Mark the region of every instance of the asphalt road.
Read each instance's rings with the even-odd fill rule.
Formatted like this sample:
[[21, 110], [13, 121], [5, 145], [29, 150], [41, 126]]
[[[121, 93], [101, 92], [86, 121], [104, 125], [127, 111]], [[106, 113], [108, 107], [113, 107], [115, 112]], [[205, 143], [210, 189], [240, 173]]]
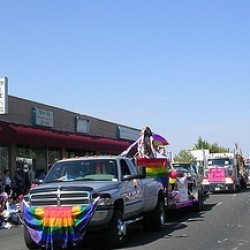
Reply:
[[[244, 250], [250, 250], [250, 188], [247, 191], [239, 193], [226, 193], [212, 194], [206, 202], [204, 211], [197, 213], [193, 213], [186, 211], [181, 211], [169, 214], [166, 225], [164, 230], [160, 232], [150, 233], [145, 233], [141, 225], [139, 224], [131, 226], [128, 231], [128, 236], [125, 245], [123, 249], [158, 250], [166, 249], [173, 250]], [[0, 229], [0, 249], [9, 250], [27, 250], [23, 241], [22, 228], [18, 227], [9, 229]], [[85, 244], [77, 249], [89, 249], [87, 250], [105, 249], [100, 236], [95, 235], [87, 240]]]

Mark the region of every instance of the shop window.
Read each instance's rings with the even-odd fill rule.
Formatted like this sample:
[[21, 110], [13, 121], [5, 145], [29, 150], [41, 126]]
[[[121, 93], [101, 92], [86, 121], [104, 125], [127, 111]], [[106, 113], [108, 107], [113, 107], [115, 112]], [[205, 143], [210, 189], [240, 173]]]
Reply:
[[31, 158], [32, 156], [32, 152], [30, 147], [26, 145], [17, 145], [16, 152], [16, 156], [18, 157], [27, 158]]
[[48, 151], [48, 163], [49, 169], [58, 159], [59, 161], [62, 157], [60, 148], [49, 148]]
[[33, 173], [35, 178], [37, 178], [39, 174], [40, 173], [45, 170], [47, 173], [47, 149], [42, 147], [43, 148], [33, 148], [32, 151], [33, 169]]
[[86, 151], [74, 150], [67, 150], [67, 158], [72, 158], [86, 156], [91, 156], [95, 155], [95, 152]]
[[8, 147], [4, 145], [0, 145], [0, 174], [3, 173], [4, 170], [9, 168], [9, 152]]

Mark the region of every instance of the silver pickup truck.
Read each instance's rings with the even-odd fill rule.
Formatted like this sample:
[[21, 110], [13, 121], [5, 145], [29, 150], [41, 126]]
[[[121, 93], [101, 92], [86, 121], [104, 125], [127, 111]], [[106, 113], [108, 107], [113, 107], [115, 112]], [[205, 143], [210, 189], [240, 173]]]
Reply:
[[[29, 194], [25, 198], [26, 202], [32, 207], [63, 206], [71, 205], [88, 204], [92, 203], [96, 197], [100, 197], [95, 213], [90, 222], [87, 232], [103, 230], [102, 234], [110, 247], [118, 247], [122, 245], [127, 231], [127, 225], [137, 221], [142, 220], [145, 230], [159, 230], [163, 228], [165, 221], [165, 213], [164, 202], [165, 192], [161, 183], [150, 178], [146, 178], [142, 167], [136, 167], [131, 159], [117, 156], [98, 156], [96, 157], [88, 157], [74, 158], [58, 161], [51, 168], [42, 184], [30, 190]], [[30, 236], [24, 228], [24, 239], [26, 244], [29, 249], [35, 249], [35, 245]]]

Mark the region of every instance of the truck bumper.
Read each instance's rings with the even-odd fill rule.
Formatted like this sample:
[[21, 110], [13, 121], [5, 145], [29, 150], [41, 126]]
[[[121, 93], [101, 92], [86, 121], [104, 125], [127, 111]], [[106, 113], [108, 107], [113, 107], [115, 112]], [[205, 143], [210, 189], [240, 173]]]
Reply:
[[107, 206], [103, 207], [97, 207], [97, 208], [94, 215], [91, 220], [89, 226], [90, 229], [99, 228], [97, 229], [104, 228], [108, 225], [108, 224], [112, 218], [113, 214], [113, 207], [110, 207]]
[[211, 183], [207, 185], [203, 185], [204, 191], [212, 191], [210, 192], [219, 191], [234, 191], [236, 188], [235, 184], [221, 183]]

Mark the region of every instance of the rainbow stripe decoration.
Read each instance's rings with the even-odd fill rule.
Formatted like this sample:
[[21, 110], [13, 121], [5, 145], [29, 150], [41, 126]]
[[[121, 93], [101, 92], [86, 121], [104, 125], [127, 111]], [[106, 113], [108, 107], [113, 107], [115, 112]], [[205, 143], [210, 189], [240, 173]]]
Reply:
[[144, 166], [146, 169], [146, 175], [151, 178], [153, 178], [162, 183], [164, 187], [167, 187], [168, 183], [168, 176], [167, 159], [165, 158], [138, 158], [137, 161], [137, 166]]
[[33, 241], [40, 246], [44, 246], [48, 249], [54, 249], [54, 247], [66, 248], [71, 246], [75, 246], [81, 241], [82, 241], [88, 225], [90, 221], [94, 214], [98, 202], [97, 198], [92, 204], [88, 205], [65, 206], [57, 207], [29, 207], [25, 200], [22, 204], [22, 213], [23, 217], [24, 225], [28, 230]]

